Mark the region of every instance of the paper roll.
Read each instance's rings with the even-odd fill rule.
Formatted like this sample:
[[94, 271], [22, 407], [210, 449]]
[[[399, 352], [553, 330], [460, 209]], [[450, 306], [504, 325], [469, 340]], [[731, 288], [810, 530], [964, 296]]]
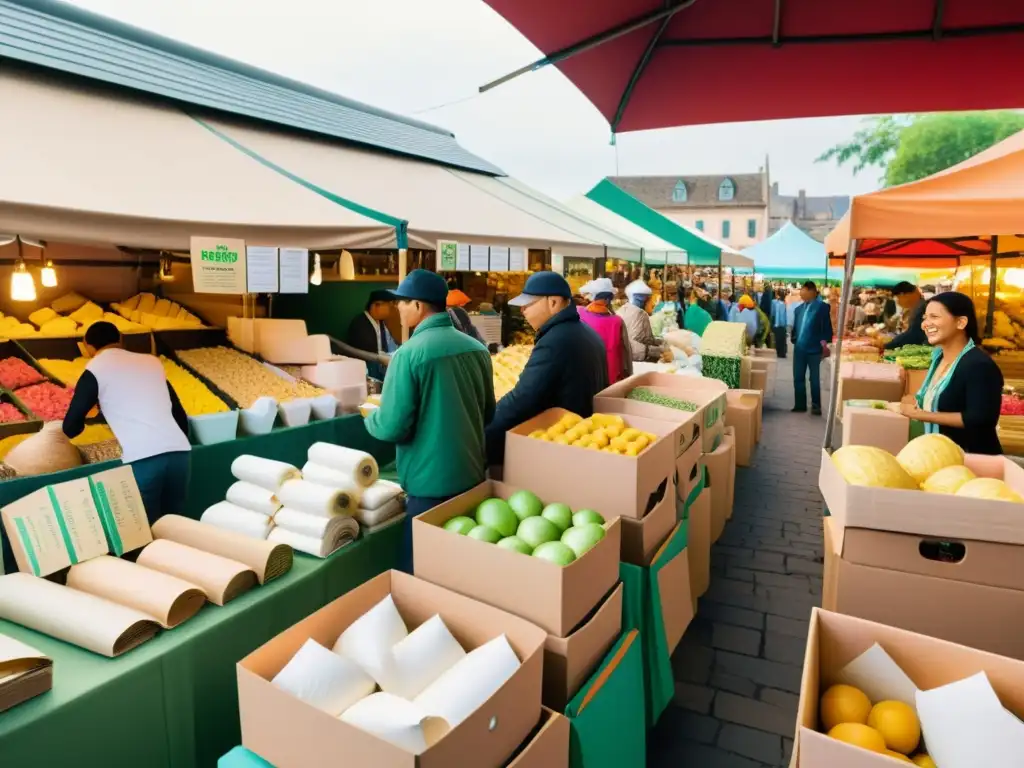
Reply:
[[349, 473], [312, 462], [308, 461], [302, 468], [303, 479], [321, 485], [339, 489], [347, 492], [357, 500], [357, 505], [365, 488], [357, 483], [355, 478]]
[[358, 537], [359, 531], [358, 522], [353, 518], [346, 515], [337, 515], [329, 517], [314, 515], [284, 507], [278, 513], [280, 520], [276, 521], [276, 528], [281, 528], [304, 535], [320, 539], [335, 538], [342, 535], [347, 536], [350, 540]]
[[404, 510], [401, 500], [396, 497], [389, 502], [373, 510], [368, 510], [360, 508], [353, 512], [353, 516], [356, 517], [360, 524], [369, 528], [373, 528], [390, 519], [401, 515]]
[[419, 755], [431, 747], [451, 729], [443, 719], [428, 716], [412, 703], [387, 693], [379, 692], [366, 697], [342, 713], [339, 719], [389, 742], [414, 755]]
[[192, 583], [202, 589], [208, 601], [221, 606], [255, 586], [257, 579], [254, 571], [242, 563], [164, 539], [159, 539], [146, 546], [139, 555], [137, 563], [149, 569], [168, 574]]
[[393, 664], [385, 680], [381, 682], [382, 690], [410, 701], [414, 700], [423, 690], [468, 655], [451, 633], [439, 615], [434, 615], [392, 648]]
[[351, 473], [354, 482], [359, 486], [368, 487], [377, 481], [379, 472], [378, 466], [375, 459], [368, 453], [325, 442], [318, 442], [310, 446], [307, 456], [309, 461], [346, 473]]
[[401, 486], [388, 480], [379, 480], [372, 485], [364, 489], [359, 500], [359, 507], [364, 510], [373, 511], [378, 509], [382, 506], [391, 502], [403, 492]]
[[283, 506], [310, 514], [328, 517], [334, 515], [347, 513], [356, 508], [359, 500], [354, 498], [346, 491], [316, 483], [304, 480], [287, 480], [276, 493]]
[[339, 637], [332, 650], [345, 656], [358, 664], [379, 683], [387, 675], [391, 665], [392, 648], [408, 635], [408, 630], [390, 594], [352, 623]]
[[13, 573], [0, 577], [0, 617], [104, 656], [115, 657], [152, 638], [158, 631], [159, 625], [145, 614], [98, 597], [24, 573]]
[[[355, 539], [358, 532], [358, 524], [351, 518], [338, 516], [331, 520], [324, 518], [313, 518], [323, 520], [327, 523], [324, 534], [319, 536], [300, 533], [294, 530], [277, 526], [270, 532], [269, 541], [288, 545], [295, 549], [317, 557], [326, 557]], [[355, 527], [356, 535], [352, 531], [352, 526]]]
[[483, 705], [515, 672], [520, 667], [520, 661], [505, 636], [501, 636], [475, 649], [443, 674], [414, 699], [414, 703], [429, 715], [443, 718], [454, 729]]
[[244, 481], [275, 492], [287, 480], [300, 478], [301, 474], [297, 468], [287, 463], [250, 455], [240, 455], [231, 464], [231, 474], [238, 480]]
[[166, 629], [171, 629], [195, 615], [205, 603], [205, 593], [195, 585], [173, 576], [115, 557], [104, 555], [72, 566], [67, 573], [67, 587], [93, 595], [141, 612], [154, 619]]
[[292, 549], [288, 546], [256, 539], [177, 515], [165, 515], [152, 525], [152, 532], [155, 539], [167, 539], [209, 553], [240, 562], [253, 570], [261, 584], [287, 573], [292, 565]]
[[282, 505], [274, 492], [254, 484], [239, 480], [229, 487], [226, 494], [227, 501], [248, 510], [272, 517]]
[[200, 519], [202, 523], [238, 533], [242, 535], [257, 539], [266, 539], [273, 527], [273, 522], [270, 517], [244, 508], [227, 501], [223, 501], [213, 505], [204, 511]]
[[310, 638], [273, 679], [271, 683], [301, 700], [336, 717], [363, 698], [374, 692], [376, 684], [359, 666], [350, 660], [328, 650], [314, 640]]

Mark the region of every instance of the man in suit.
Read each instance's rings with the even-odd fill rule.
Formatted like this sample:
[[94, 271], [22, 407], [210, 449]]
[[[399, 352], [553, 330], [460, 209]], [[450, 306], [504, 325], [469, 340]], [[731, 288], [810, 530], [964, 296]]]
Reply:
[[[386, 325], [386, 320], [390, 316], [393, 300], [391, 293], [383, 290], [373, 290], [370, 295], [365, 306], [364, 313], [353, 318], [348, 329], [347, 343], [355, 348], [374, 354], [391, 355], [398, 347]], [[387, 369], [379, 363], [367, 363], [368, 376], [383, 381]]]
[[816, 284], [812, 281], [806, 281], [800, 290], [802, 303], [795, 312], [793, 331], [794, 359], [794, 380], [795, 402], [793, 412], [807, 412], [807, 395], [806, 384], [809, 377], [811, 392], [811, 414], [821, 416], [820, 367], [824, 351], [832, 340], [833, 332], [829, 306], [824, 303], [819, 296]]

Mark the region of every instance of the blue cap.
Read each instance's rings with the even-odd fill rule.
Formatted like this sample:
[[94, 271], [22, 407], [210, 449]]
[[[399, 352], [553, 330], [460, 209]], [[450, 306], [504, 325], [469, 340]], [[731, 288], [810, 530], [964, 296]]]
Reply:
[[448, 292], [448, 287], [445, 279], [438, 274], [424, 269], [416, 269], [409, 273], [394, 291], [389, 292], [392, 298], [396, 300], [416, 300], [443, 307], [445, 306]]
[[563, 276], [551, 271], [541, 271], [533, 274], [528, 278], [524, 286], [523, 293], [509, 301], [509, 306], [521, 307], [529, 305], [539, 298], [555, 296], [567, 299], [572, 299], [572, 293], [569, 285]]

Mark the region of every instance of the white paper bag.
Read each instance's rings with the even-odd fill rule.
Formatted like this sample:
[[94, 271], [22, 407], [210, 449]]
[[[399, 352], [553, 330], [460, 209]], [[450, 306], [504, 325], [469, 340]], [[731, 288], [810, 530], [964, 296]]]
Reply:
[[361, 699], [373, 693], [377, 685], [356, 663], [325, 648], [310, 638], [273, 679], [272, 684], [315, 707], [336, 717]]

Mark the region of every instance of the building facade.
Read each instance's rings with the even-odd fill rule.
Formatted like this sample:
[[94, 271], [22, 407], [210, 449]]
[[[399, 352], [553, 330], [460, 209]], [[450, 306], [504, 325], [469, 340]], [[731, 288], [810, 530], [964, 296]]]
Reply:
[[802, 188], [796, 196], [782, 195], [779, 191], [779, 186], [777, 182], [771, 185], [769, 216], [769, 235], [777, 231], [789, 220], [812, 237], [821, 242], [850, 208], [850, 196], [808, 196]]
[[763, 169], [756, 173], [695, 176], [615, 176], [607, 178], [614, 184], [665, 216], [688, 227], [699, 230], [737, 249], [746, 248], [766, 238], [769, 233], [769, 185], [768, 172]]

